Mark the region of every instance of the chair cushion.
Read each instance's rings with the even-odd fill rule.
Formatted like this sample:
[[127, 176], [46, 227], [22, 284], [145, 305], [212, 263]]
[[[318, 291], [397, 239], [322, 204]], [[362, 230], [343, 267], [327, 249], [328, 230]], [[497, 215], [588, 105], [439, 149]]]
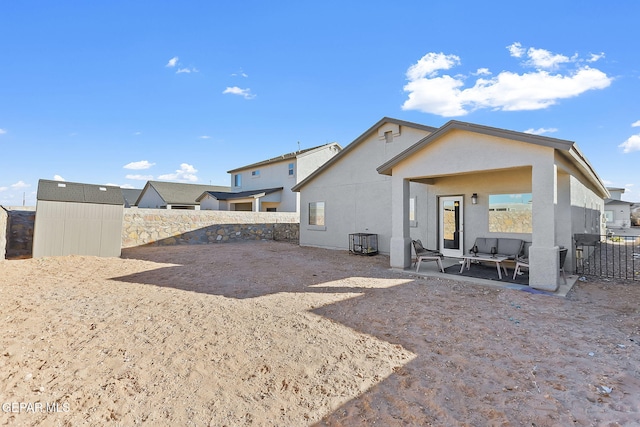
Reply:
[[520, 239], [500, 238], [498, 241], [498, 253], [504, 255], [514, 258], [521, 255], [523, 249], [524, 241]]
[[491, 248], [494, 247], [498, 248], [496, 247], [498, 246], [497, 241], [499, 239], [494, 238], [490, 238], [478, 237], [477, 239], [476, 237], [475, 245], [477, 246], [479, 254], [480, 253], [491, 253]]

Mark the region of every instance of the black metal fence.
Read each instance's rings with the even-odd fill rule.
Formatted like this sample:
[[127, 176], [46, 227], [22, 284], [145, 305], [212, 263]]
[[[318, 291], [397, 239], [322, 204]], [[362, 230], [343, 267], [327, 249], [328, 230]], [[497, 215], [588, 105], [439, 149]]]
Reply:
[[604, 235], [592, 234], [574, 234], [574, 247], [575, 273], [582, 276], [594, 276], [604, 278], [634, 281], [640, 281], [640, 236], [621, 236], [613, 234]]

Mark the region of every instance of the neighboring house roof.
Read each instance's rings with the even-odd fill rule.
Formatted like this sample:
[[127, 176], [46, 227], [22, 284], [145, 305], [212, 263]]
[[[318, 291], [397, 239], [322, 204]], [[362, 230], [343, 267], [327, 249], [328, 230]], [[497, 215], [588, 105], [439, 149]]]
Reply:
[[311, 181], [317, 176], [323, 173], [327, 169], [344, 157], [350, 152], [378, 130], [384, 123], [390, 123], [422, 130], [429, 132], [435, 132], [437, 128], [387, 117], [384, 117], [376, 123], [344, 148], [336, 155], [334, 156], [299, 183], [290, 189], [295, 192], [299, 190], [305, 185]]
[[122, 193], [125, 203], [125, 207], [127, 207], [136, 206], [136, 202], [142, 192], [142, 189], [126, 189], [122, 188]]
[[326, 144], [289, 153], [276, 157], [241, 167], [237, 168], [227, 171], [227, 173], [233, 173], [248, 169], [254, 169], [258, 167], [278, 162], [294, 159], [303, 154], [305, 154], [325, 148], [329, 146], [336, 146], [341, 149], [340, 145], [334, 142]]
[[37, 201], [50, 201], [71, 202], [101, 204], [116, 205], [124, 205], [124, 199], [120, 187], [114, 186], [88, 184], [60, 181], [44, 180], [40, 179], [38, 184]]
[[508, 139], [549, 147], [565, 153], [570, 162], [585, 174], [603, 198], [609, 197], [609, 192], [591, 165], [573, 141], [564, 140], [508, 130], [452, 120], [448, 122], [433, 133], [429, 135], [377, 168], [379, 174], [390, 175], [393, 167], [429, 144], [446, 134], [454, 130], [460, 130], [498, 137]]
[[230, 191], [232, 188], [225, 186], [218, 186], [195, 184], [190, 184], [159, 181], [148, 181], [137, 200], [135, 205], [138, 205], [145, 192], [151, 187], [159, 194], [166, 204], [171, 205], [196, 205], [196, 199], [206, 191]]
[[283, 187], [277, 187], [279, 188], [262, 189], [237, 192], [206, 191], [206, 192], [196, 199], [199, 203], [206, 195], [210, 195], [218, 200], [230, 200], [247, 198], [252, 197], [259, 197], [283, 190]]
[[614, 205], [612, 204], [626, 205], [633, 206], [634, 204], [634, 202], [630, 202], [617, 199], [605, 199], [605, 205]]

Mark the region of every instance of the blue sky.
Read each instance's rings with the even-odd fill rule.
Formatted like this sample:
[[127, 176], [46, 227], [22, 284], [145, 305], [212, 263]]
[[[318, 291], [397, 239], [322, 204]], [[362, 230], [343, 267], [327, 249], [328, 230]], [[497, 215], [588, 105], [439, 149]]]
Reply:
[[230, 185], [227, 170], [297, 150], [335, 141], [345, 146], [385, 115], [436, 127], [452, 119], [575, 141], [608, 187], [626, 187], [623, 199], [640, 202], [640, 60], [637, 47], [640, 1], [446, 1], [351, 2], [345, 1], [179, 1], [0, 1], [0, 205], [34, 205], [39, 178], [140, 188], [150, 179], [220, 185]]

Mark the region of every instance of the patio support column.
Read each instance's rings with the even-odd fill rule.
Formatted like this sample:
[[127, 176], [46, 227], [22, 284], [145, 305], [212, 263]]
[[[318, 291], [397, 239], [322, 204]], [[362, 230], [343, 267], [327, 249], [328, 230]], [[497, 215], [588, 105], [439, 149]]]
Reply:
[[533, 229], [532, 234], [532, 245], [529, 251], [530, 268], [529, 273], [529, 284], [532, 288], [554, 292], [558, 289], [559, 267], [559, 253], [556, 244], [556, 228], [557, 176], [557, 168], [554, 163], [552, 154], [550, 161], [534, 164], [532, 171], [532, 195], [533, 199], [532, 212]]
[[403, 269], [411, 265], [411, 251], [410, 247], [411, 241], [409, 231], [409, 181], [400, 177], [392, 175], [391, 206], [391, 228], [392, 234], [390, 242], [390, 264], [392, 268], [399, 268]]
[[255, 212], [259, 212], [260, 210], [260, 198], [254, 198], [253, 207], [253, 211]]

